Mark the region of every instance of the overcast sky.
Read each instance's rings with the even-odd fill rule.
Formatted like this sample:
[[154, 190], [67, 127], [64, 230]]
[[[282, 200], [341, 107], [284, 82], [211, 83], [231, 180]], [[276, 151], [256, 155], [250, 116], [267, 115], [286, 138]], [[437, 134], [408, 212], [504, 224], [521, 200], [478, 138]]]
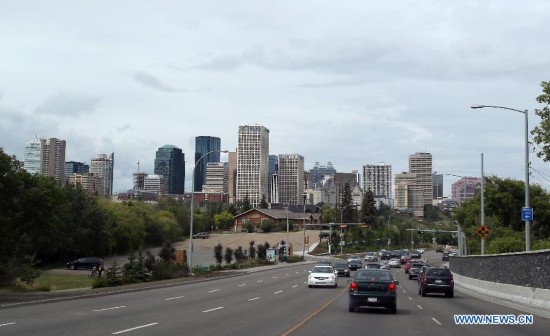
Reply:
[[[481, 152], [485, 157], [485, 174], [524, 180], [524, 114], [502, 109], [470, 109], [473, 104], [497, 105], [529, 111], [530, 130], [540, 122], [532, 111], [540, 106], [535, 99], [541, 92], [540, 82], [550, 80], [550, 2], [545, 0], [419, 1], [145, 1], [1, 0], [0, 5], [0, 148], [22, 161], [25, 143], [35, 137], [56, 137], [67, 141], [66, 160], [88, 162], [97, 154], [115, 152], [115, 193], [132, 188], [132, 175], [141, 161], [140, 170], [152, 174], [156, 149], [169, 143], [183, 149], [186, 159], [186, 190], [190, 190], [195, 136], [220, 136], [223, 149], [236, 150], [239, 125], [258, 123], [270, 129], [270, 154], [303, 154], [307, 171], [316, 163], [332, 162], [337, 171], [345, 172], [381, 162], [393, 165], [393, 174], [408, 170], [408, 155], [417, 152], [432, 152], [435, 172], [472, 176], [481, 176]], [[550, 189], [550, 166], [532, 154], [532, 181]], [[445, 175], [445, 195], [450, 195], [450, 184], [458, 178]]]

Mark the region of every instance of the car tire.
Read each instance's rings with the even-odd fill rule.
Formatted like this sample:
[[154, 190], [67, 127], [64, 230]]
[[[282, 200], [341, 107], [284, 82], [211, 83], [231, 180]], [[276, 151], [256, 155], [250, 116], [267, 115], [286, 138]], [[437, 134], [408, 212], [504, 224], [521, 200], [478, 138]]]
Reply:
[[312, 288], [312, 285], [308, 285], [309, 288]]
[[74, 264], [70, 266], [71, 270], [76, 270], [76, 266]]
[[337, 282], [334, 284], [334, 288], [337, 288], [338, 287], [338, 283]]
[[419, 286], [418, 290], [418, 294], [421, 295], [421, 290]]
[[351, 303], [349, 303], [348, 310], [350, 312], [355, 312], [355, 306]]
[[448, 295], [446, 295], [450, 298], [453, 298], [454, 296], [454, 291], [452, 291], [448, 292]]
[[426, 293], [425, 289], [421, 289], [421, 295], [422, 297], [426, 297]]
[[389, 310], [391, 314], [396, 314], [397, 310], [396, 305], [394, 305], [390, 307]]
[[412, 278], [412, 276], [410, 275], [408, 277], [410, 281]]

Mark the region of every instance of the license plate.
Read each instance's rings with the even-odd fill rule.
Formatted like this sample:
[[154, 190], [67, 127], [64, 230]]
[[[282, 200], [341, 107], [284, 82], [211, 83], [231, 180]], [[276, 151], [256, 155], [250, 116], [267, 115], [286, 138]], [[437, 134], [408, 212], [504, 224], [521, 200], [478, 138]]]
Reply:
[[437, 284], [442, 283], [442, 280], [438, 280], [440, 279], [436, 280], [435, 279], [435, 283], [439, 283]]
[[367, 298], [368, 303], [369, 302], [373, 302], [374, 303], [378, 301], [378, 299], [374, 297], [371, 297]]

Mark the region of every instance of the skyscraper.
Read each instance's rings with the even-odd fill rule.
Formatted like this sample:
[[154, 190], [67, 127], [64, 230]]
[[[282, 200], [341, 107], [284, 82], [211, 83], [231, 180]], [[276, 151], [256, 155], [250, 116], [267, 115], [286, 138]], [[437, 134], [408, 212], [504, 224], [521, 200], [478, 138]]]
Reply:
[[336, 170], [333, 166], [331, 162], [328, 162], [326, 166], [322, 165], [319, 164], [319, 162], [315, 162], [314, 168], [310, 170], [310, 188], [311, 188], [315, 189], [319, 187], [319, 183], [327, 176], [336, 174]]
[[185, 159], [184, 154], [181, 149], [173, 145], [166, 145], [159, 148], [156, 153], [156, 157], [154, 163], [154, 174], [161, 175], [167, 180], [168, 188], [168, 194], [184, 194], [185, 178]]
[[387, 198], [391, 198], [392, 196], [391, 188], [392, 184], [392, 173], [391, 166], [383, 163], [377, 164], [369, 164], [363, 166], [363, 191], [371, 190], [375, 196], [381, 196]]
[[102, 178], [104, 183], [103, 190], [103, 195], [99, 195], [106, 197], [111, 197], [113, 193], [113, 182], [114, 160], [114, 153], [112, 153], [108, 156], [105, 154], [98, 154], [95, 159], [91, 159], [90, 172]]
[[266, 127], [259, 125], [246, 125], [239, 126], [237, 156], [237, 186], [236, 190], [237, 196], [237, 202], [242, 202], [247, 196], [252, 207], [257, 207], [264, 196], [267, 201], [269, 194], [268, 186], [269, 156], [269, 131]]
[[434, 172], [432, 177], [433, 191], [433, 200], [437, 200], [443, 197], [443, 174], [439, 174], [436, 172]]
[[304, 169], [304, 157], [298, 154], [279, 154], [278, 173], [278, 181], [279, 203], [296, 204], [303, 204], [304, 181], [303, 177]]
[[[195, 138], [195, 157], [194, 161], [195, 165], [194, 178], [194, 191], [201, 191], [203, 186], [206, 181], [206, 169], [207, 163], [216, 162], [220, 162], [220, 156], [221, 142], [220, 138], [216, 137], [206, 136], [199, 136]], [[209, 152], [199, 163], [198, 160], [207, 153]], [[209, 153], [211, 151], [215, 152]]]
[[432, 157], [431, 153], [418, 152], [409, 156], [409, 173], [416, 174], [417, 178], [417, 183], [422, 190], [423, 196], [423, 205], [431, 205], [433, 197], [432, 182], [432, 176], [433, 172], [432, 167]]
[[24, 169], [31, 174], [41, 173], [41, 141], [37, 138], [36, 138], [26, 143], [24, 151]]
[[68, 161], [70, 162], [65, 162], [65, 177], [66, 179], [76, 173], [79, 174], [84, 173], [88, 173], [89, 171], [89, 165], [82, 162]]
[[65, 154], [66, 144], [65, 140], [60, 140], [56, 138], [51, 138], [49, 139], [40, 139], [41, 145], [41, 168], [41, 174], [45, 176], [52, 176], [57, 181], [61, 183], [65, 183], [64, 165], [65, 167]]

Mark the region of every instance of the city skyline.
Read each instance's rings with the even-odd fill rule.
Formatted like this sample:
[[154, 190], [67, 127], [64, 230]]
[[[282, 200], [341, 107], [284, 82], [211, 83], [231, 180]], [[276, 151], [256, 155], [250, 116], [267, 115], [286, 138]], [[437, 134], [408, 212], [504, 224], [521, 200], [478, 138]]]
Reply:
[[[550, 60], [540, 55], [550, 54], [550, 45], [542, 43], [550, 31], [545, 14], [550, 11], [550, 2], [534, 0], [525, 4], [510, 1], [446, 2], [431, 0], [401, 3], [361, 2], [346, 6], [325, 2], [291, 2], [286, 0], [262, 5], [240, 2], [195, 3], [192, 7], [184, 2], [151, 4], [142, 0], [88, 3], [63, 1], [37, 7], [21, 1], [7, 0], [0, 3], [0, 12], [5, 13], [0, 29], [7, 32], [0, 57], [0, 116], [0, 147], [23, 162], [25, 143], [32, 138], [60, 138], [67, 141], [66, 161], [86, 162], [97, 153], [116, 153], [113, 192], [122, 192], [132, 188], [138, 160], [142, 171], [152, 173], [156, 149], [165, 144], [175, 144], [187, 155], [186, 172], [193, 171], [194, 138], [205, 134], [222, 139], [222, 150], [234, 151], [238, 144], [238, 125], [258, 123], [271, 130], [270, 154], [301, 153], [307, 170], [317, 162], [332, 162], [340, 172], [361, 171], [363, 164], [390, 163], [395, 174], [407, 170], [407, 155], [417, 152], [430, 152], [434, 158], [434, 172], [475, 177], [481, 173], [480, 154], [485, 153], [484, 174], [524, 180], [524, 141], [523, 114], [499, 109], [472, 110], [471, 105], [481, 104], [501, 106], [528, 111], [530, 130], [540, 123], [533, 110], [543, 107], [535, 99], [541, 92], [540, 82], [548, 80]], [[530, 181], [549, 189], [550, 166], [534, 155], [539, 148], [532, 141]], [[444, 177], [445, 196], [458, 178]], [[65, 12], [79, 13], [78, 21]], [[185, 182], [187, 191], [191, 185], [190, 176]]]

